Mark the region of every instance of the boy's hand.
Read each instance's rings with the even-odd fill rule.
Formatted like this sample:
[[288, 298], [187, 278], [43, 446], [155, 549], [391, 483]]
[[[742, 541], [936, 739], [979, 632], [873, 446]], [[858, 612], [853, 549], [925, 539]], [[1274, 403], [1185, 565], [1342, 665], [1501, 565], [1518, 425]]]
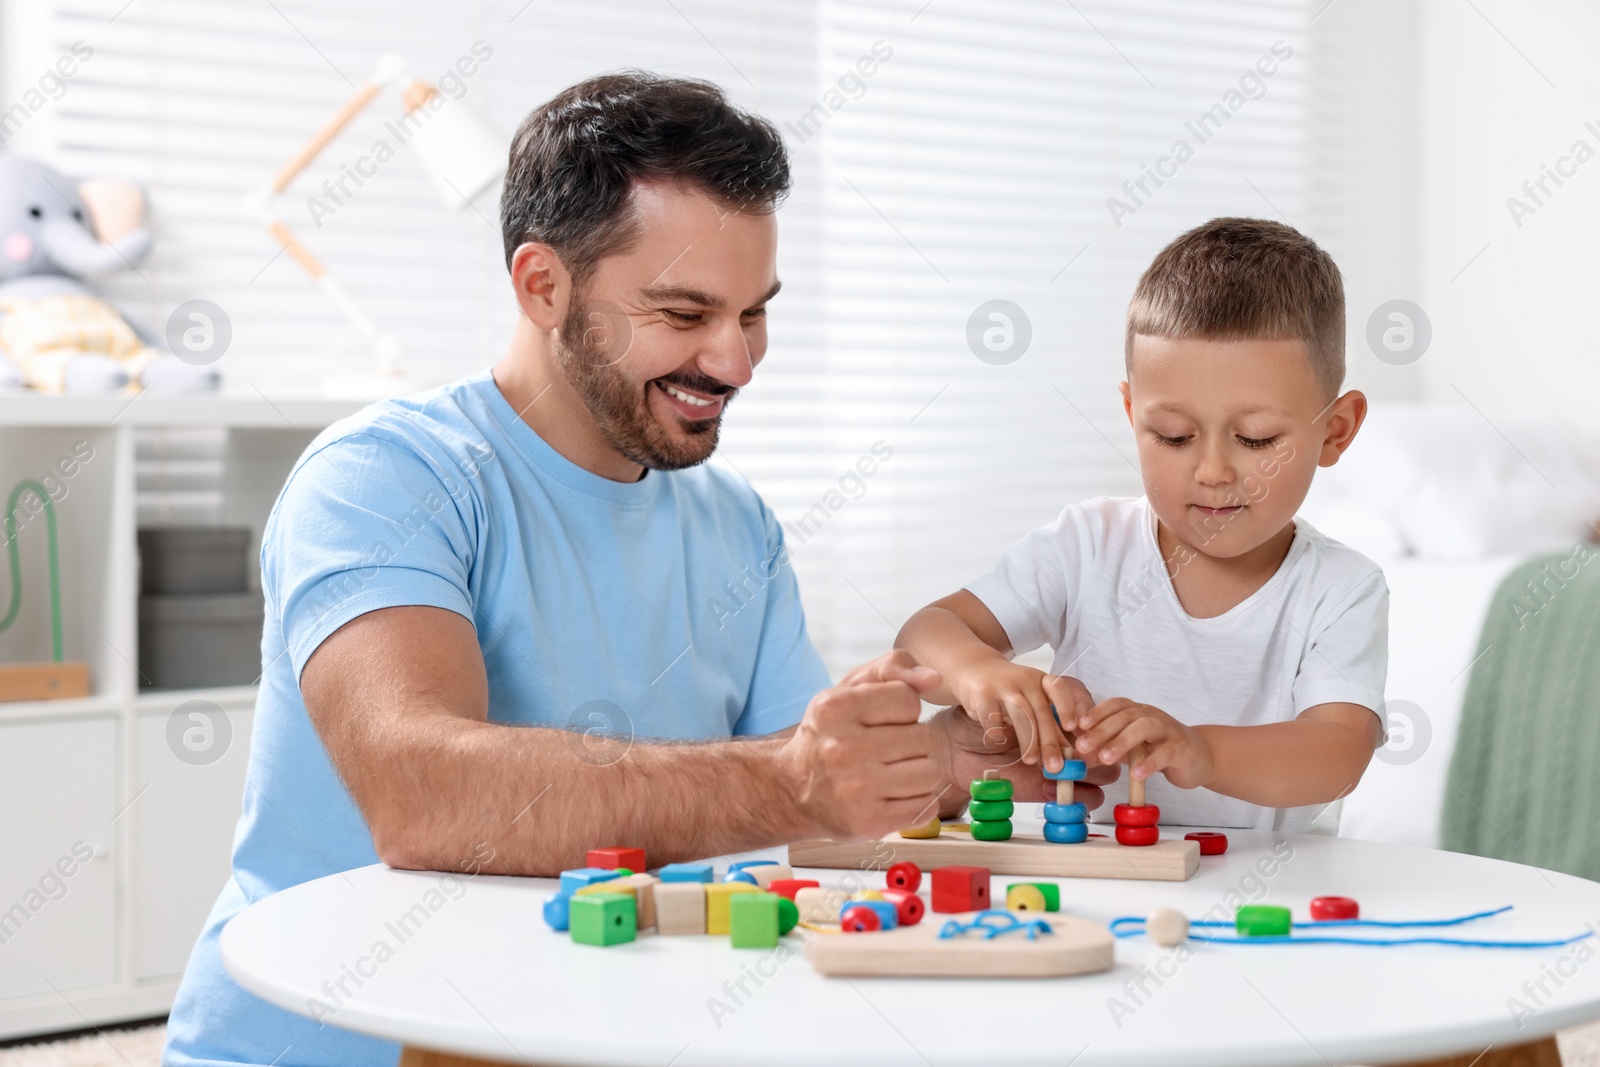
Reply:
[[994, 658], [964, 671], [959, 678], [950, 679], [951, 692], [968, 714], [988, 731], [1002, 730], [1008, 720], [1015, 735], [1023, 763], [1038, 763], [1052, 771], [1059, 770], [1065, 758], [1071, 757], [1072, 746], [1061, 724], [1068, 724], [1093, 706], [1092, 698], [1082, 683], [1072, 677], [1047, 675], [1037, 669]]
[[1193, 788], [1205, 784], [1212, 774], [1213, 756], [1210, 745], [1200, 733], [1157, 708], [1124, 698], [1111, 698], [1081, 713], [1076, 721], [1079, 732], [1076, 748], [1078, 755], [1090, 763], [1112, 764], [1122, 761], [1135, 746], [1145, 745], [1146, 755], [1129, 769], [1130, 779], [1147, 779], [1159, 771], [1174, 785], [1183, 788]]

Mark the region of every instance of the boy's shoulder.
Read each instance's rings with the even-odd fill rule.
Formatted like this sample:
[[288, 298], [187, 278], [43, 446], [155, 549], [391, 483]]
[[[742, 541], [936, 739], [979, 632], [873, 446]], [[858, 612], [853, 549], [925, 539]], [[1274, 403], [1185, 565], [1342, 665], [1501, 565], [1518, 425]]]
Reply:
[[1386, 602], [1388, 591], [1382, 568], [1374, 561], [1360, 552], [1325, 534], [1297, 516], [1295, 520], [1297, 539], [1305, 544], [1294, 565], [1303, 577], [1299, 588], [1318, 606], [1317, 611], [1330, 610], [1335, 617], [1356, 600], [1377, 598], [1373, 602]]

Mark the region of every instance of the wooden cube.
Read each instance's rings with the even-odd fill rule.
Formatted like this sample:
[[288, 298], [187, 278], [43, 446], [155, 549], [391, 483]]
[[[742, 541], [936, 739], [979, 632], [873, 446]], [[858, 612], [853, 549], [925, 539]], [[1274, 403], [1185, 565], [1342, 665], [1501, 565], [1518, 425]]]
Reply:
[[706, 933], [707, 907], [706, 883], [698, 881], [674, 881], [662, 883], [654, 887], [655, 922], [658, 933], [664, 935], [697, 935]]
[[730, 931], [730, 919], [729, 902], [732, 895], [761, 892], [756, 886], [743, 882], [729, 883], [708, 883], [703, 887], [706, 895], [706, 934], [727, 935]]
[[635, 873], [643, 873], [647, 868], [644, 849], [615, 846], [588, 850], [586, 860], [587, 866], [610, 869], [626, 868]]
[[653, 928], [657, 922], [657, 913], [654, 890], [660, 887], [661, 882], [656, 876], [641, 872], [621, 878], [609, 883], [602, 883], [608, 888], [614, 887], [619, 888], [630, 887], [634, 889], [637, 903], [637, 925], [640, 930]]
[[755, 877], [757, 886], [764, 891], [769, 890], [773, 881], [783, 879], [792, 879], [793, 872], [790, 866], [783, 864], [772, 864], [749, 868], [748, 873]]
[[776, 948], [779, 936], [779, 896], [765, 892], [734, 894], [728, 901], [730, 916], [730, 933], [732, 946], [736, 948]]
[[635, 940], [637, 927], [636, 904], [632, 896], [619, 893], [581, 892], [571, 897], [569, 919], [572, 941], [602, 947]]
[[983, 866], [949, 865], [932, 870], [932, 911], [940, 913], [957, 913], [990, 908], [990, 870]]
[[577, 869], [562, 871], [560, 875], [560, 893], [570, 895], [583, 888], [602, 882], [612, 881], [618, 877], [613, 869], [597, 867], [586, 867]]
[[674, 863], [663, 866], [657, 873], [663, 882], [692, 882], [707, 883], [714, 880], [712, 863]]

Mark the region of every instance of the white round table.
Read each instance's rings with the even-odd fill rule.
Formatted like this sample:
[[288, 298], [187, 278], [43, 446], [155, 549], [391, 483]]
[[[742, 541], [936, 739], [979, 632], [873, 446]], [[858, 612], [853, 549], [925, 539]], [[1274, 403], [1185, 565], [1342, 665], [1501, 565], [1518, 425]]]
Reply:
[[[1181, 1064], [1224, 1067], [1397, 1063], [1527, 1044], [1600, 1014], [1600, 938], [1559, 949], [1218, 945], [1163, 950], [1141, 937], [1119, 940], [1110, 972], [1053, 980], [825, 978], [811, 970], [793, 934], [778, 951], [732, 949], [726, 937], [642, 935], [636, 942], [602, 949], [575, 943], [544, 925], [540, 906], [553, 890], [552, 880], [405, 872], [374, 866], [306, 883], [253, 904], [229, 923], [220, 940], [224, 966], [245, 989], [282, 1008], [330, 1023], [408, 1045], [406, 1063], [453, 1062], [411, 1051], [423, 1049], [499, 1062], [646, 1067], [816, 1067], [849, 1063], [888, 1067]], [[1512, 913], [1440, 933], [1492, 939], [1556, 939], [1600, 927], [1600, 883], [1514, 864], [1424, 849], [1319, 837], [1233, 830], [1226, 855], [1206, 858], [1188, 883], [1062, 879], [1063, 910], [1101, 922], [1170, 905], [1193, 917], [1243, 901], [1286, 904], [1301, 921], [1313, 895], [1347, 895], [1359, 900], [1364, 918], [1435, 919], [1513, 904]], [[342, 995], [333, 1004], [326, 984], [354, 972]], [[834, 885], [851, 872], [796, 871]], [[998, 898], [1007, 882], [1029, 879], [995, 876]]]

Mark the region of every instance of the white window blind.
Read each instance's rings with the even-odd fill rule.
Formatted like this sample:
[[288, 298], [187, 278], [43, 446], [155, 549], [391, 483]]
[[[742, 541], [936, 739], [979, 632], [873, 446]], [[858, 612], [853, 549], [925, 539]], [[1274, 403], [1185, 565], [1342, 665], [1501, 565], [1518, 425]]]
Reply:
[[[782, 294], [771, 311], [772, 346], [754, 384], [733, 406], [719, 459], [749, 476], [787, 526], [814, 636], [835, 673], [885, 649], [910, 611], [980, 573], [1010, 541], [1085, 495], [1139, 491], [1119, 398], [1122, 314], [1134, 280], [1156, 250], [1179, 231], [1217, 214], [1272, 216], [1314, 229], [1308, 140], [1309, 26], [1319, 5], [1298, 0], [784, 0], [598, 0], [577, 5], [501, 0], [446, 5], [418, 0], [132, 0], [54, 0], [27, 62], [45, 63], [83, 39], [95, 53], [17, 142], [75, 174], [134, 178], [148, 187], [156, 241], [151, 259], [109, 286], [111, 299], [155, 333], [182, 300], [210, 298], [231, 316], [235, 342], [220, 366], [235, 385], [273, 390], [366, 366], [361, 340], [240, 206], [243, 192], [265, 182], [391, 50], [403, 53], [413, 74], [433, 81], [481, 40], [494, 52], [465, 83], [466, 98], [509, 134], [530, 108], [581, 77], [626, 66], [710, 78], [778, 124], [792, 151], [797, 188], [780, 216]], [[403, 150], [318, 227], [305, 201], [367, 151], [402, 105], [385, 93], [275, 203], [283, 215], [378, 323], [400, 335], [411, 370], [438, 381], [479, 369], [499, 357], [513, 320], [492, 193], [458, 216], [445, 213], [415, 162]], [[1008, 300], [1024, 310], [1033, 336], [1025, 354], [1005, 366], [979, 360], [968, 345], [968, 317], [985, 301]], [[1240, 87], [1265, 56], [1275, 72]], [[1193, 157], [1162, 164], [1183, 139]], [[1147, 172], [1172, 170], [1159, 188]]]

